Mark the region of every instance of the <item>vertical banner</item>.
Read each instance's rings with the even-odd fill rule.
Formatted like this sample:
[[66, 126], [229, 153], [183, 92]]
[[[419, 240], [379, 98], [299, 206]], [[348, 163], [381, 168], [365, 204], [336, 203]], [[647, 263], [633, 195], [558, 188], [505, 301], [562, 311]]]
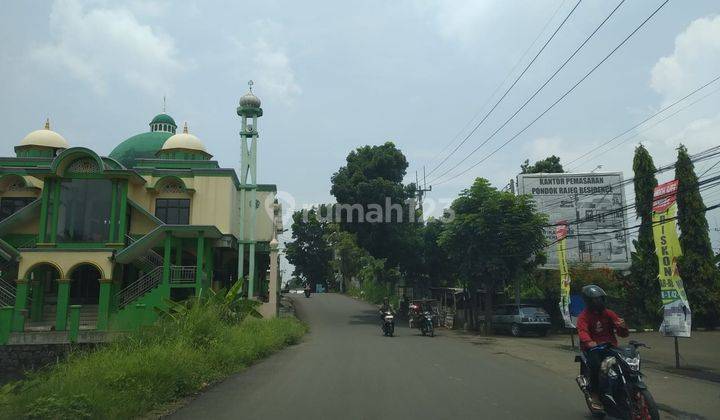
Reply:
[[575, 328], [571, 318], [569, 309], [570, 299], [570, 286], [571, 280], [567, 260], [567, 252], [566, 239], [568, 231], [568, 226], [566, 221], [559, 221], [556, 227], [556, 236], [558, 243], [557, 256], [558, 254], [558, 266], [560, 273], [560, 293], [559, 308], [563, 318], [566, 328]]
[[683, 283], [678, 271], [677, 260], [682, 254], [677, 233], [677, 207], [676, 196], [678, 188], [678, 179], [657, 186], [654, 190], [653, 203], [653, 235], [659, 262], [659, 272], [658, 279], [660, 283], [663, 308], [663, 321], [660, 327], [660, 332], [665, 336], [690, 337], [691, 329], [691, 311]]

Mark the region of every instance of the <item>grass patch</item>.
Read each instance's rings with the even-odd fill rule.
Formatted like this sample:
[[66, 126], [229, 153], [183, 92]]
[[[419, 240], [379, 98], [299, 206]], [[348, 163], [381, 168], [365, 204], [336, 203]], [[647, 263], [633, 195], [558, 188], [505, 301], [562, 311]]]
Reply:
[[182, 315], [168, 316], [160, 320], [156, 326], [123, 337], [95, 351], [71, 354], [68, 360], [46, 371], [31, 375], [28, 379], [7, 385], [0, 389], [0, 419], [30, 418], [129, 418], [139, 416], [170, 402], [199, 391], [211, 383], [223, 378], [284, 347], [298, 342], [306, 331], [306, 326], [292, 317], [266, 320], [249, 317], [239, 320], [228, 320], [226, 309], [214, 304], [194, 305]]

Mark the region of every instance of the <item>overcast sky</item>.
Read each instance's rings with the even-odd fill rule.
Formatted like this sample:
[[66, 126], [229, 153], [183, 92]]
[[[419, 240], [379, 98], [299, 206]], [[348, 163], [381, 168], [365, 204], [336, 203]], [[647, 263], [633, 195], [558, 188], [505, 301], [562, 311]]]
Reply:
[[[441, 161], [436, 156], [453, 139], [468, 132], [469, 123], [508, 75], [513, 80], [572, 8], [577, 0], [525, 1], [480, 0], [311, 2], [283, 1], [32, 1], [4, 2], [0, 22], [0, 81], [0, 124], [4, 132], [0, 155], [13, 155], [12, 147], [50, 116], [54, 128], [74, 146], [87, 146], [106, 156], [121, 140], [148, 129], [148, 121], [162, 109], [163, 94], [167, 96], [167, 111], [181, 125], [185, 120], [222, 166], [236, 167], [239, 157], [237, 103], [252, 78], [265, 112], [260, 125], [259, 182], [276, 184], [298, 204], [331, 201], [329, 179], [354, 147], [393, 140], [410, 160], [408, 182], [424, 164], [430, 170]], [[506, 147], [464, 175], [434, 186], [428, 198], [451, 200], [477, 176], [486, 177], [500, 188], [516, 175], [523, 159], [537, 160], [554, 153], [567, 162], [620, 133], [720, 73], [720, 5], [715, 1], [685, 1], [673, 0], [567, 98]], [[510, 94], [469, 140], [428, 179], [432, 180], [467, 156], [467, 161], [443, 178], [469, 167], [514, 135], [596, 64], [662, 2], [628, 0], [565, 69], [508, 125], [475, 154], [469, 156], [559, 65], [612, 10], [618, 1], [585, 0]], [[675, 160], [675, 147], [682, 141], [692, 153], [717, 145], [720, 132], [720, 94], [714, 94], [626, 142], [615, 150], [578, 163], [578, 170], [621, 170], [630, 178], [632, 151], [640, 140], [649, 148], [657, 165]], [[707, 196], [707, 205], [720, 201], [720, 194]], [[714, 214], [708, 215], [712, 227], [717, 227]], [[716, 161], [699, 164], [700, 172]], [[712, 92], [720, 82], [697, 96]]]

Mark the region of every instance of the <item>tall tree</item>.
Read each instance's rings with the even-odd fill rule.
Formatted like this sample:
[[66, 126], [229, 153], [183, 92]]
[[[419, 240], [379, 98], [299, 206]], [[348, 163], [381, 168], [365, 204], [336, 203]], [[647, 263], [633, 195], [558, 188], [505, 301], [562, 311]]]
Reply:
[[530, 165], [528, 158], [521, 166], [521, 173], [565, 173], [559, 157], [553, 155]]
[[675, 169], [675, 178], [679, 181], [677, 198], [678, 210], [678, 223], [680, 230], [679, 240], [683, 254], [678, 263], [678, 269], [683, 280], [694, 317], [698, 322], [708, 327], [714, 327], [718, 320], [718, 301], [714, 299], [717, 295], [718, 283], [718, 270], [714, 263], [715, 256], [712, 250], [709, 234], [709, 228], [705, 213], [706, 208], [699, 190], [698, 178], [694, 170], [694, 166], [685, 146], [681, 145], [678, 149], [678, 157]]
[[367, 252], [358, 246], [354, 234], [340, 230], [338, 224], [332, 224], [326, 237], [328, 242], [333, 247], [334, 257], [332, 263], [332, 267], [334, 271], [339, 273], [343, 283], [342, 290], [348, 290], [352, 280], [358, 277], [359, 272], [363, 267], [363, 259], [367, 256]]
[[302, 210], [293, 213], [292, 234], [293, 241], [286, 244], [286, 256], [289, 262], [294, 265], [293, 275], [303, 277], [314, 290], [316, 284], [325, 284], [331, 275], [331, 267], [332, 251], [328, 244], [326, 237], [326, 230], [329, 223], [319, 219], [315, 207], [306, 212]]
[[349, 153], [346, 160], [346, 165], [340, 168], [332, 177], [331, 193], [335, 196], [337, 203], [335, 210], [340, 214], [339, 222], [343, 230], [355, 234], [358, 244], [376, 258], [386, 260], [386, 266], [392, 268], [401, 266], [406, 273], [416, 268], [415, 250], [419, 249], [420, 237], [417, 231], [418, 226], [414, 204], [407, 201], [415, 196], [415, 184], [406, 186], [402, 183], [408, 164], [404, 155], [391, 141], [379, 146], [363, 146]]
[[430, 217], [422, 230], [423, 244], [422, 248], [423, 252], [423, 266], [424, 271], [422, 288], [445, 286], [455, 286], [452, 282], [453, 278], [453, 273], [450, 265], [450, 261], [446, 250], [437, 243], [443, 231], [445, 224], [443, 220]]
[[[482, 288], [485, 292], [485, 334], [492, 333], [492, 308], [494, 294], [502, 285], [533, 265], [535, 255], [543, 250], [545, 243], [543, 227], [547, 222], [546, 216], [537, 212], [530, 196], [524, 195], [516, 196], [509, 192], [500, 192], [484, 179], [478, 178], [470, 188], [461, 192], [460, 196], [451, 205], [455, 217], [447, 223], [439, 241], [449, 256], [458, 277], [468, 290], [473, 301], [473, 308], [477, 307], [475, 290]], [[471, 314], [471, 327], [474, 327], [475, 314]]]
[[627, 292], [629, 304], [627, 318], [640, 325], [658, 323], [661, 304], [659, 283], [657, 279], [658, 273], [658, 264], [653, 237], [652, 224], [652, 214], [653, 192], [658, 183], [655, 176], [656, 170], [652, 157], [644, 146], [640, 145], [635, 149], [633, 163], [636, 218], [641, 220], [638, 238], [633, 241], [634, 249], [632, 256], [631, 275], [629, 279]]

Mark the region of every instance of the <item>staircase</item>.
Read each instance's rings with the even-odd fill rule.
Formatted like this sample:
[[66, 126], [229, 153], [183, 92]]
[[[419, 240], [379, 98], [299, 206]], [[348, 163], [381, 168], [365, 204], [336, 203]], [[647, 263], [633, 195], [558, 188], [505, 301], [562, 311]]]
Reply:
[[[53, 301], [44, 305], [43, 306], [42, 320], [38, 321], [29, 321], [24, 330], [38, 332], [54, 330], [57, 314], [57, 304]], [[98, 304], [82, 304], [80, 311], [80, 330], [92, 330], [96, 329], [98, 317]], [[68, 310], [68, 317], [69, 315], [69, 308]]]
[[80, 309], [80, 330], [95, 330], [96, 328], [98, 317], [98, 309], [99, 305], [83, 305]]
[[14, 306], [15, 304], [16, 289], [14, 284], [4, 278], [9, 269], [11, 262], [7, 261], [0, 265], [0, 306]]
[[15, 287], [1, 277], [0, 278], [0, 306], [15, 306]]
[[133, 301], [139, 298], [159, 285], [162, 282], [163, 268], [164, 267], [160, 266], [155, 268], [151, 271], [146, 273], [137, 280], [118, 292], [118, 303], [120, 310]]
[[[161, 284], [163, 273], [163, 257], [149, 248], [145, 254], [133, 261], [133, 264], [144, 272], [137, 280], [118, 292], [117, 296], [118, 308], [121, 309], [143, 296], [154, 289]], [[196, 266], [182, 266], [170, 265], [170, 284], [191, 284], [195, 282], [196, 272]], [[126, 234], [126, 238], [129, 244], [133, 243], [137, 240]]]
[[[147, 272], [151, 271], [154, 269], [163, 265], [163, 257], [153, 250], [149, 248], [146, 253], [134, 261], [133, 260], [133, 264], [137, 266], [141, 270]], [[125, 235], [129, 245], [137, 241], [129, 235]]]

